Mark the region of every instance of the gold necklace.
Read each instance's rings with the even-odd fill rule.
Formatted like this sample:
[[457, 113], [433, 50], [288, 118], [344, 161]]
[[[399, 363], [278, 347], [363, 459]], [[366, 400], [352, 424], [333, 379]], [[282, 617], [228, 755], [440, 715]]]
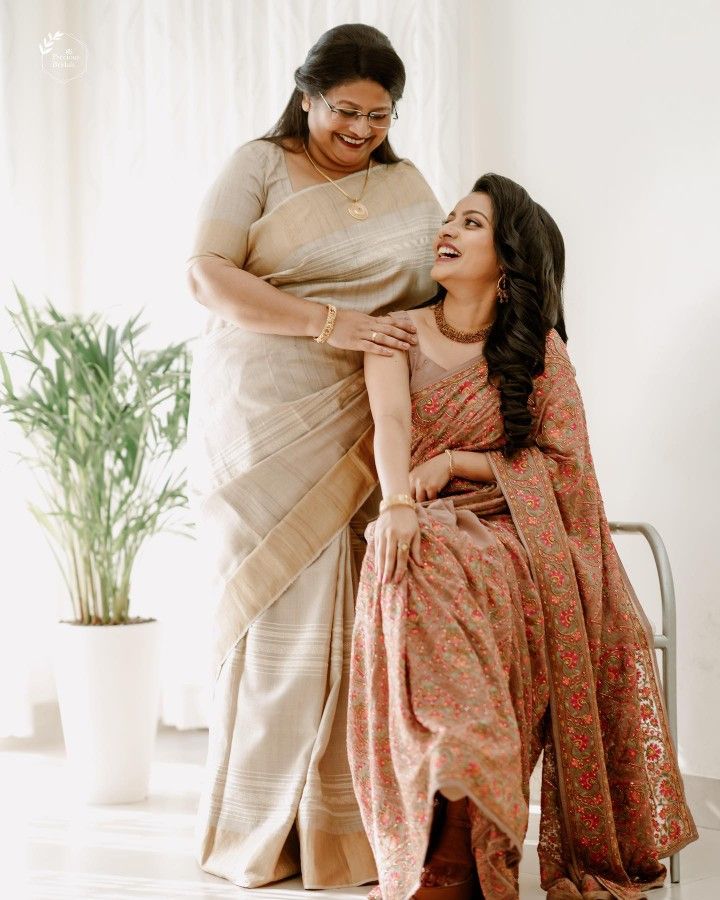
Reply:
[[461, 343], [477, 343], [487, 338], [494, 323], [492, 323], [474, 332], [466, 332], [458, 330], [449, 325], [444, 316], [444, 299], [434, 306], [434, 314], [436, 323], [440, 332], [449, 339]]
[[360, 202], [364, 194], [368, 180], [370, 164], [369, 159], [362, 190], [357, 197], [352, 197], [348, 194], [331, 178], [318, 167], [310, 155], [305, 144], [303, 142], [303, 149], [308, 159], [315, 170], [346, 197], [351, 202], [346, 211], [357, 220], [364, 220], [368, 218], [368, 211], [366, 206]]

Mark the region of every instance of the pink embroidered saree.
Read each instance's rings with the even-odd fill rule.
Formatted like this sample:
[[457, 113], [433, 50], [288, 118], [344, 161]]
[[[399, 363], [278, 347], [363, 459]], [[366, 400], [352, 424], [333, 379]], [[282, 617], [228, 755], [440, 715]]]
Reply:
[[419, 507], [423, 567], [412, 564], [400, 585], [379, 585], [373, 563], [373, 523], [367, 528], [368, 549], [362, 569], [353, 641], [349, 715], [349, 747], [355, 790], [376, 860], [383, 900], [405, 900], [417, 889], [427, 846], [435, 791], [444, 786], [461, 787], [470, 799], [473, 852], [485, 898], [518, 898], [517, 866], [527, 825], [529, 775], [544, 750], [539, 851], [542, 885], [554, 897], [580, 898], [583, 878], [591, 874], [615, 899], [629, 900], [662, 883], [666, 870], [659, 861], [696, 838], [667, 725], [647, 624], [612, 543], [592, 463], [581, 399], [564, 345], [554, 331], [548, 338], [545, 373], [535, 381], [536, 445], [508, 461], [501, 453], [503, 430], [496, 389], [490, 384], [482, 357], [447, 372], [416, 350], [411, 352], [412, 467], [448, 448], [489, 452], [497, 484], [484, 485], [453, 479], [440, 498]]

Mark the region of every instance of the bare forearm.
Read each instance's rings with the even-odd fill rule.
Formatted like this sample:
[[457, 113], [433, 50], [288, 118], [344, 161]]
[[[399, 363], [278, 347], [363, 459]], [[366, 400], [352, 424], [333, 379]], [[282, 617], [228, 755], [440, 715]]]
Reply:
[[376, 419], [374, 445], [375, 461], [384, 498], [396, 494], [409, 494], [410, 490], [409, 472], [410, 458], [410, 433], [409, 423], [405, 424], [393, 416], [383, 416]]
[[289, 293], [278, 289], [247, 272], [229, 263], [197, 261], [191, 268], [188, 274], [192, 291], [197, 301], [222, 318], [239, 325], [246, 330], [257, 333], [314, 337], [322, 331], [327, 315], [327, 305], [296, 297]]
[[480, 482], [495, 482], [495, 477], [485, 452], [461, 451], [452, 451], [453, 469], [454, 475], [471, 481]]

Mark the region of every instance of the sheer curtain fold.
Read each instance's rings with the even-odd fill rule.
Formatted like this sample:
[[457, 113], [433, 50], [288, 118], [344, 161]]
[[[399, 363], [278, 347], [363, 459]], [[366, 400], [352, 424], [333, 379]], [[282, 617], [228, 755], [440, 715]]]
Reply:
[[[472, 76], [473, 30], [480, 8], [473, 0], [407, 0], [391, 5], [374, 0], [240, 0], [136, 0], [114, 3], [5, 0], [0, 5], [0, 42], [4, 64], [0, 71], [0, 202], [12, 224], [0, 248], [1, 307], [13, 303], [12, 280], [36, 304], [46, 295], [63, 309], [101, 312], [119, 322], [143, 308], [150, 326], [148, 340], [156, 344], [193, 336], [204, 318], [186, 290], [184, 265], [200, 200], [232, 149], [272, 126], [290, 96], [293, 72], [322, 31], [343, 22], [367, 22], [386, 32], [406, 64], [407, 86], [392, 142], [422, 170], [445, 207], [467, 189], [479, 172], [473, 139], [462, 111], [472, 107], [478, 89]], [[33, 704], [54, 698], [50, 653], [53, 621], [68, 613], [50, 553], [24, 506], [33, 489], [29, 478], [19, 473], [4, 440], [0, 452], [0, 488], [14, 544], [4, 542], [0, 564], [0, 596], [7, 597], [0, 659], [19, 677], [5, 677], [0, 714], [0, 735], [31, 733]], [[139, 561], [133, 589], [134, 613], [158, 617], [163, 623], [163, 721], [185, 729], [207, 724], [207, 637], [210, 613], [205, 597], [199, 551], [181, 538], [161, 537], [150, 543]], [[61, 84], [42, 71], [38, 42], [52, 30], [75, 35], [87, 48], [87, 73]], [[3, 349], [13, 341], [6, 318], [0, 317]]]

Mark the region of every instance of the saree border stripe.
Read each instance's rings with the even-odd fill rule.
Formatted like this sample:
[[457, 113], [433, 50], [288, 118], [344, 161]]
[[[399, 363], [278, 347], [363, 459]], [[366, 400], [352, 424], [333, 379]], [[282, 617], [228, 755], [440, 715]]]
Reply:
[[250, 626], [296, 579], [301, 572], [316, 559], [348, 522], [374, 490], [377, 481], [373, 460], [373, 429], [371, 425], [348, 451], [300, 500], [244, 560], [226, 585], [218, 619], [218, 636], [215, 643], [215, 668], [217, 676], [228, 655]]

